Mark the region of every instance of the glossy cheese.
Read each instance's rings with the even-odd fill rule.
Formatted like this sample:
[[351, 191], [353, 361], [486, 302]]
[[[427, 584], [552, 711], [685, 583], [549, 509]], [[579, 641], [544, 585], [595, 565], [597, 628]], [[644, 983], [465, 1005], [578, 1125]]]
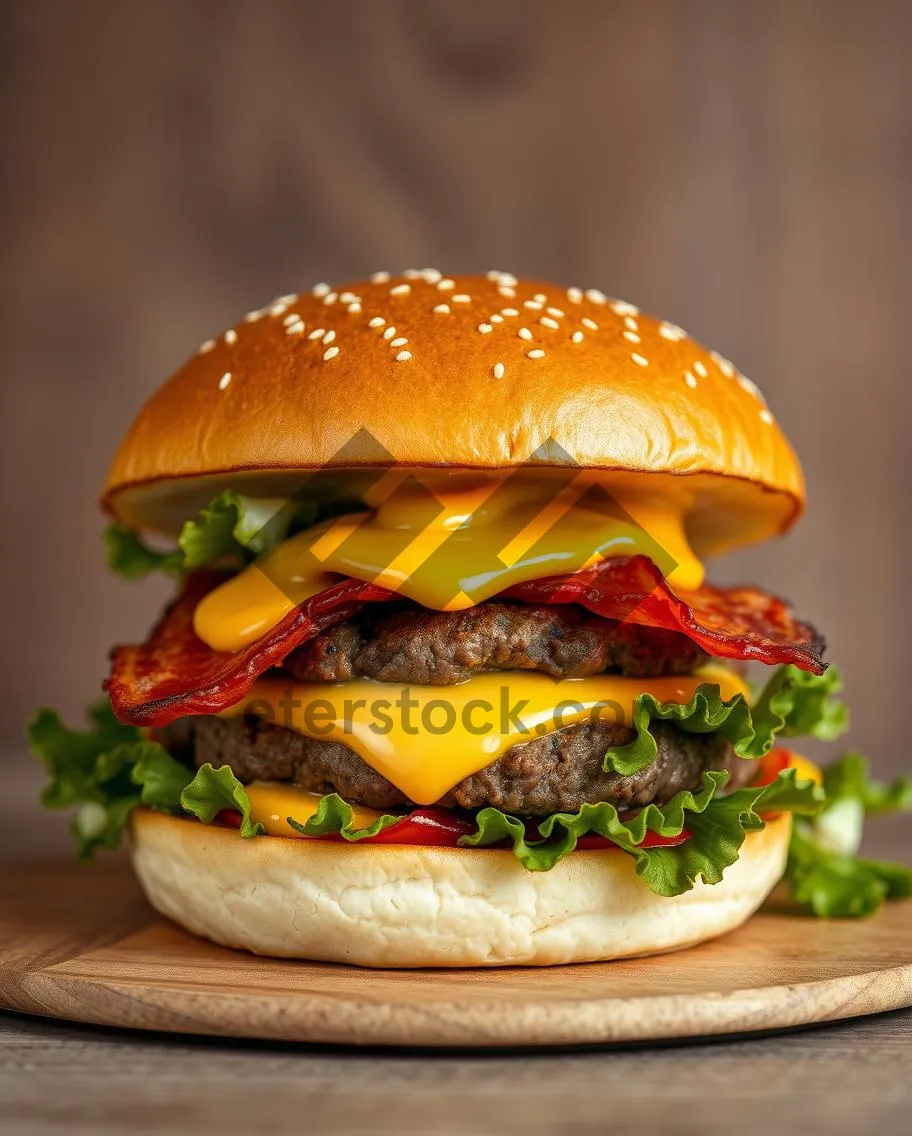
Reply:
[[696, 675], [647, 679], [605, 675], [557, 681], [541, 673], [483, 673], [455, 686], [425, 686], [357, 680], [341, 683], [297, 683], [281, 678], [260, 679], [245, 699], [221, 713], [226, 717], [248, 712], [311, 737], [342, 742], [419, 806], [435, 803], [460, 781], [485, 768], [509, 748], [596, 714], [610, 723], [631, 724], [635, 698], [646, 691], [662, 702], [688, 703], [700, 682], [719, 683], [724, 698], [748, 691], [736, 674], [720, 666], [709, 665]]
[[[299, 823], [304, 823], [316, 813], [322, 796], [291, 784], [272, 782], [254, 782], [246, 787], [251, 804], [251, 819], [262, 824], [268, 835], [297, 837], [302, 836], [286, 822], [289, 815]], [[356, 805], [351, 805], [354, 823], [359, 828], [368, 826], [384, 814], [379, 811]]]
[[684, 530], [687, 496], [646, 497], [613, 484], [609, 493], [598, 471], [576, 471], [562, 482], [518, 479], [484, 480], [465, 476], [422, 483], [416, 474], [391, 470], [380, 479], [368, 502], [372, 509], [319, 524], [293, 537], [208, 595], [195, 612], [195, 632], [213, 649], [232, 652], [261, 638], [297, 605], [343, 576], [379, 584], [434, 610], [457, 610], [470, 607], [517, 583], [578, 570], [612, 556], [649, 555], [673, 586], [687, 591], [703, 583], [703, 567], [690, 548]]

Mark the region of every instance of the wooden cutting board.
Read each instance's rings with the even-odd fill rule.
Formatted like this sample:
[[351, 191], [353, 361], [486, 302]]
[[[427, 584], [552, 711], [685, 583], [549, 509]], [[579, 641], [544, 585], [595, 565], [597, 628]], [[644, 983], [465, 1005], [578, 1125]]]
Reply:
[[158, 916], [145, 902], [124, 857], [87, 866], [69, 861], [10, 868], [0, 884], [0, 1004], [13, 1010], [109, 1026], [297, 1042], [444, 1047], [534, 1046], [644, 1041], [772, 1030], [831, 1021], [912, 1005], [912, 901], [889, 906], [872, 921], [823, 922], [792, 916], [771, 905], [739, 931], [699, 947], [651, 959], [550, 968], [485, 970], [371, 971], [348, 967], [267, 959], [224, 949], [188, 935]]

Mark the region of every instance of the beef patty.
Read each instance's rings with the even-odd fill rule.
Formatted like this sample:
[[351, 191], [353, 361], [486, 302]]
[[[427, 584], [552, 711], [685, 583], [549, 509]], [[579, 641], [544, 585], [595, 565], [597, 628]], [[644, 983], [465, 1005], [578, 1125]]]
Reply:
[[[728, 742], [718, 734], [688, 734], [663, 721], [652, 724], [659, 751], [654, 761], [638, 773], [627, 777], [602, 770], [606, 749], [632, 741], [634, 734], [630, 729], [595, 720], [585, 720], [548, 734], [514, 745], [488, 767], [460, 782], [438, 802], [442, 806], [475, 809], [491, 805], [506, 811], [529, 815], [545, 815], [558, 811], [574, 811], [584, 803], [608, 801], [620, 808], [664, 803], [682, 789], [697, 789], [704, 771], [728, 769], [731, 789], [748, 783], [757, 766], [734, 755]], [[181, 719], [160, 732], [161, 740], [175, 755], [192, 764], [228, 765], [242, 782], [261, 780], [292, 782], [318, 793], [338, 792], [346, 800], [380, 809], [391, 809], [412, 804], [405, 795], [342, 743], [305, 737], [295, 731], [248, 716], [227, 719], [205, 716]]]
[[392, 611], [374, 608], [354, 620], [336, 625], [289, 654], [282, 667], [295, 678], [305, 681], [340, 681], [362, 676], [380, 681], [441, 685], [457, 683], [482, 670], [540, 671], [557, 678], [582, 677], [605, 672], [641, 677], [690, 673], [708, 656], [684, 634], [597, 617], [574, 605], [528, 605], [489, 602], [456, 612], [437, 612], [412, 606]]

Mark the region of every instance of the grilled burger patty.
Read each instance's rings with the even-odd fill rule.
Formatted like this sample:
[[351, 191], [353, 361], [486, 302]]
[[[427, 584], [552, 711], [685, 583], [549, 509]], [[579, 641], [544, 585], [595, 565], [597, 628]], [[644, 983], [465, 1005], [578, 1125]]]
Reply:
[[[444, 806], [474, 809], [491, 805], [506, 811], [534, 815], [576, 810], [584, 803], [608, 801], [620, 808], [664, 803], [682, 789], [698, 789], [704, 771], [726, 769], [730, 772], [730, 789], [748, 783], [754, 771], [753, 763], [735, 757], [728, 742], [718, 734], [688, 734], [665, 722], [652, 723], [659, 750], [653, 762], [635, 775], [624, 777], [601, 769], [608, 747], [627, 744], [634, 738], [634, 730], [594, 720], [585, 720], [513, 746], [489, 766], [459, 783], [437, 803]], [[243, 783], [259, 780], [292, 782], [317, 793], [337, 792], [346, 800], [382, 810], [412, 805], [408, 798], [343, 743], [312, 738], [248, 715], [234, 718], [200, 717], [181, 719], [160, 732], [160, 738], [173, 754], [191, 764], [228, 765]]]
[[455, 612], [436, 612], [410, 606], [391, 611], [384, 607], [371, 609], [352, 621], [338, 624], [288, 655], [282, 669], [301, 681], [339, 681], [362, 677], [388, 682], [446, 685], [464, 681], [479, 670], [540, 671], [557, 678], [581, 677], [607, 672], [637, 677], [689, 674], [708, 656], [684, 634], [598, 617], [574, 605], [528, 605], [491, 602]]

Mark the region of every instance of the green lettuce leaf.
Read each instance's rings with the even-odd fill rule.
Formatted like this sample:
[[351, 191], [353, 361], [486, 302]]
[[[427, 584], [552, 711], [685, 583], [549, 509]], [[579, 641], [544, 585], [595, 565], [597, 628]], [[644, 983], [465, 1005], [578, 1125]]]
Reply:
[[700, 734], [718, 732], [728, 740], [739, 758], [759, 758], [769, 752], [778, 736], [810, 735], [830, 741], [847, 728], [847, 713], [843, 704], [833, 697], [842, 688], [839, 674], [833, 667], [819, 677], [789, 665], [777, 669], [752, 707], [741, 693], [723, 701], [719, 684], [700, 684], [688, 704], [661, 703], [651, 694], [640, 694], [635, 701], [632, 724], [637, 736], [629, 744], [608, 749], [604, 761], [604, 770], [626, 776], [639, 772], [655, 759], [659, 746], [650, 728], [654, 720], [669, 721], [685, 732]]
[[[636, 858], [636, 871], [658, 895], [673, 896], [691, 889], [698, 878], [717, 884], [726, 868], [736, 861], [746, 834], [764, 827], [759, 811], [814, 813], [823, 806], [823, 792], [809, 781], [796, 781], [795, 770], [787, 769], [769, 786], [738, 790], [726, 796], [719, 794], [728, 777], [722, 772], [705, 772], [701, 789], [695, 793], [682, 790], [663, 806], [650, 805], [629, 818], [607, 803], [583, 805], [576, 813], [554, 813], [538, 824], [539, 840], [529, 839], [524, 821], [493, 808], [482, 809], [476, 816], [478, 831], [459, 840], [463, 846], [486, 846], [510, 839], [515, 855], [529, 871], [548, 871], [576, 846], [578, 838], [591, 832], [603, 836]], [[685, 843], [671, 847], [641, 848], [647, 833], [675, 838], [686, 828], [692, 835]]]
[[120, 575], [132, 581], [156, 570], [178, 575], [208, 565], [223, 565], [241, 567], [256, 556], [270, 551], [290, 535], [314, 523], [319, 512], [315, 503], [292, 499], [252, 498], [227, 489], [213, 500], [193, 519], [184, 524], [178, 537], [177, 549], [161, 552], [147, 545], [134, 531], [118, 524], [110, 525], [104, 534], [108, 567]]
[[68, 729], [53, 710], [39, 710], [27, 729], [31, 750], [46, 764], [50, 777], [42, 795], [42, 803], [50, 808], [77, 807], [72, 829], [80, 857], [90, 857], [97, 850], [118, 848], [131, 810], [140, 804], [175, 815], [186, 811], [208, 822], [223, 808], [237, 809], [242, 815], [241, 835], [256, 835], [263, 829], [251, 822], [249, 796], [228, 767], [217, 770], [205, 765], [195, 774], [135, 727], [119, 724], [107, 702], [90, 710], [90, 729], [82, 731]]
[[370, 826], [359, 828], [355, 825], [353, 808], [336, 793], [332, 793], [321, 798], [316, 812], [304, 824], [291, 817], [287, 817], [287, 824], [302, 835], [310, 837], [334, 834], [340, 834], [345, 840], [356, 841], [376, 835], [381, 831], [402, 820], [402, 815], [387, 814], [378, 818]]
[[899, 811], [912, 811], [912, 782], [905, 777], [886, 784], [870, 779], [867, 758], [856, 752], [849, 752], [823, 770], [823, 784], [826, 797], [825, 807], [813, 820], [797, 823], [793, 832], [785, 878], [794, 899], [819, 917], [862, 917], [872, 915], [885, 900], [912, 895], [912, 870], [898, 863], [858, 857], [864, 821], [867, 816]]
[[246, 838], [262, 835], [266, 832], [263, 825], [251, 820], [251, 804], [247, 791], [228, 766], [215, 767], [205, 762], [180, 794], [180, 804], [184, 811], [193, 815], [206, 824], [211, 823], [222, 810], [238, 811], [241, 815], [240, 834]]

